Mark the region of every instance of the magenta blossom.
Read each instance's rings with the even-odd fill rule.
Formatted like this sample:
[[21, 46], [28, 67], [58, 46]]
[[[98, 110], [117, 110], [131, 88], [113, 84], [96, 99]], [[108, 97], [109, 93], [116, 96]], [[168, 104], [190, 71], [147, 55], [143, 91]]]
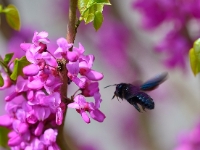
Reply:
[[81, 114], [81, 116], [86, 123], [90, 123], [90, 119], [87, 113], [87, 111], [90, 115], [90, 117], [99, 122], [103, 122], [105, 118], [105, 115], [100, 111], [98, 107], [95, 107], [94, 103], [90, 102], [86, 102], [85, 98], [81, 95], [78, 95], [74, 98], [74, 102], [70, 104], [68, 104], [68, 107], [73, 108], [74, 108], [78, 111], [77, 112]]
[[[199, 32], [198, 29], [193, 29], [191, 30], [188, 24], [191, 24], [191, 20], [195, 25], [194, 19], [197, 23], [200, 19], [200, 0], [153, 0], [149, 1], [143, 0], [136, 0], [133, 4], [134, 9], [139, 10], [142, 15], [141, 25], [148, 30], [153, 30], [157, 28], [162, 24], [166, 24], [167, 30], [168, 32], [165, 37], [160, 43], [155, 46], [157, 51], [167, 54], [164, 62], [167, 67], [173, 68], [177, 66], [185, 69], [186, 64], [186, 60], [188, 56], [188, 52], [193, 43], [193, 42], [197, 35], [193, 34]], [[190, 30], [193, 32], [191, 34]]]
[[149, 1], [141, 0], [137, 0], [133, 3], [133, 7], [139, 10], [142, 14], [142, 25], [147, 29], [151, 29], [157, 27], [162, 23], [166, 21], [171, 21], [175, 24], [180, 26], [184, 26], [188, 19], [200, 19], [200, 9], [199, 11], [200, 6], [200, 2], [197, 0], [189, 0], [191, 1], [184, 0], [180, 0], [176, 1], [172, 0], [153, 0]]
[[184, 133], [180, 134], [179, 138], [179, 142], [177, 147], [173, 150], [196, 150], [200, 149], [200, 125], [199, 123], [196, 127], [189, 132], [188, 133]]
[[179, 31], [175, 30], [173, 30], [168, 33], [163, 41], [158, 44], [157, 44], [155, 49], [157, 52], [167, 54], [166, 56], [167, 56], [164, 61], [165, 65], [170, 68], [172, 67], [179, 66], [183, 69], [186, 67], [185, 61], [189, 50], [191, 46], [191, 43], [183, 36], [179, 34]]
[[[80, 43], [78, 48], [73, 46], [73, 51], [68, 50], [74, 45], [68, 43], [65, 38], [60, 38], [57, 40], [58, 48], [54, 50], [54, 53], [47, 50], [50, 42], [48, 38], [48, 33], [43, 31], [44, 32], [35, 32], [31, 43], [23, 43], [19, 46], [25, 51], [26, 58], [31, 64], [22, 68], [24, 76], [18, 76], [16, 83], [12, 82], [7, 74], [2, 74], [5, 84], [4, 88], [13, 87], [11, 92], [5, 97], [6, 105], [5, 109], [7, 113], [4, 115], [0, 116], [0, 125], [10, 129], [8, 144], [13, 150], [17, 149], [36, 150], [60, 150], [56, 142], [57, 132], [58, 127], [63, 123], [63, 117], [67, 106], [74, 108], [79, 112], [87, 124], [90, 122], [90, 118], [86, 112], [88, 112], [91, 118], [102, 123], [106, 116], [99, 110], [102, 100], [99, 92], [98, 81], [103, 78], [103, 74], [92, 69], [94, 59], [94, 55], [84, 55], [84, 48]], [[67, 63], [66, 66], [67, 72], [66, 77], [78, 86], [78, 90], [82, 91], [81, 95], [73, 95], [71, 99], [72, 103], [67, 105], [66, 102], [62, 102], [61, 97], [61, 92], [60, 90], [63, 83], [63, 80], [60, 75], [59, 64], [56, 62], [60, 59], [65, 59]], [[95, 103], [86, 101], [85, 97], [94, 97]]]
[[[76, 54], [80, 57], [74, 62], [71, 62], [67, 64], [67, 68], [69, 72], [68, 73], [68, 77], [77, 85], [82, 89], [86, 88], [85, 87], [85, 81], [84, 81], [79, 78], [78, 79], [78, 74], [82, 75], [82, 76], [87, 78], [89, 80], [94, 81], [98, 81], [102, 79], [103, 78], [103, 74], [98, 72], [94, 70], [92, 70], [92, 66], [95, 58], [93, 55], [83, 55], [84, 50], [85, 51], [83, 46], [80, 44], [79, 43], [79, 48], [74, 48], [74, 51], [78, 53]], [[63, 41], [64, 43], [66, 42], [64, 41]]]

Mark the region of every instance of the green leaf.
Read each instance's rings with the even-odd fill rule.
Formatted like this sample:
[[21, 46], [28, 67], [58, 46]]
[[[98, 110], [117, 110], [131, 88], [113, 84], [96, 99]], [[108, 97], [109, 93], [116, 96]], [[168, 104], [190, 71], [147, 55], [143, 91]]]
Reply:
[[11, 28], [13, 28], [15, 30], [20, 30], [20, 25], [21, 27], [20, 22], [20, 18], [19, 13], [17, 9], [14, 5], [9, 5], [3, 10], [6, 14], [6, 18], [7, 22]]
[[93, 21], [94, 19], [94, 14], [88, 14], [87, 17], [86, 15], [84, 20], [86, 24], [87, 24]]
[[95, 13], [98, 12], [102, 12], [103, 10], [103, 6], [105, 6], [100, 4], [96, 4], [94, 5], [85, 11], [83, 15], [84, 20], [86, 24], [87, 24], [93, 21], [95, 17]]
[[12, 80], [16, 81], [16, 80], [19, 75], [24, 76], [23, 72], [23, 68], [31, 63], [26, 59], [25, 55], [24, 57], [20, 58], [22, 59], [18, 59], [16, 58], [14, 62], [14, 68], [12, 73], [10, 77]]
[[109, 0], [89, 0], [88, 4], [89, 2], [89, 5], [94, 4], [96, 4], [94, 3], [98, 4], [111, 5]]
[[5, 55], [4, 62], [6, 64], [8, 64], [12, 58], [14, 54], [15, 53], [9, 53]]
[[93, 25], [96, 31], [100, 28], [103, 22], [103, 16], [102, 12], [97, 11], [96, 13], [95, 11], [94, 22], [93, 20]]
[[190, 64], [192, 70], [195, 76], [200, 72], [200, 39], [199, 39], [195, 41], [193, 45], [193, 49], [192, 47], [189, 52]]
[[0, 75], [0, 86], [1, 88], [4, 84], [4, 80], [1, 74]]
[[4, 70], [7, 74], [9, 71], [9, 66], [5, 63], [3, 58], [0, 56], [0, 65]]
[[8, 140], [8, 136], [9, 130], [8, 129], [4, 127], [0, 127], [0, 146], [6, 148], [8, 148], [8, 144], [7, 146]]
[[97, 4], [107, 5], [111, 5], [109, 1], [110, 0], [78, 0], [78, 8], [81, 14], [81, 16], [84, 12], [85, 11], [91, 7], [92, 5]]
[[0, 14], [3, 10], [3, 8], [1, 4], [0, 7]]
[[89, 22], [95, 21], [95, 23], [93, 23], [93, 25], [97, 31], [99, 29], [103, 21], [103, 17], [102, 13], [104, 5], [111, 5], [109, 1], [110, 0], [79, 0], [78, 3], [78, 7], [81, 15], [80, 20], [80, 21], [84, 20], [86, 24], [91, 23]]
[[82, 13], [87, 9], [87, 5], [89, 0], [78, 0], [78, 8], [80, 12], [80, 14], [84, 14]]
[[200, 38], [196, 40], [193, 45], [194, 50], [196, 54], [200, 53]]

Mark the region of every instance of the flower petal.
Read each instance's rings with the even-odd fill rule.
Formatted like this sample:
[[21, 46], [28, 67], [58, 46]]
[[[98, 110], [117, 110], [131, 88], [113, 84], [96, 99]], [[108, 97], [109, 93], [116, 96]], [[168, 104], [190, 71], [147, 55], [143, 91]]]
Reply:
[[82, 89], [83, 88], [85, 88], [85, 85], [86, 83], [78, 78], [79, 77], [74, 77], [72, 80], [76, 85]]
[[34, 64], [30, 64], [30, 65], [24, 67], [23, 69], [23, 73], [28, 76], [32, 76], [37, 75], [40, 70], [39, 66]]
[[90, 119], [85, 111], [82, 111], [80, 112], [83, 119], [86, 123], [90, 123]]
[[93, 70], [88, 71], [85, 75], [87, 78], [88, 76], [88, 79], [95, 81], [96, 81], [100, 80], [104, 77], [102, 73], [97, 72]]
[[61, 108], [58, 108], [56, 114], [56, 123], [57, 125], [61, 125], [63, 121], [63, 112]]
[[20, 135], [16, 135], [16, 136], [9, 139], [8, 144], [8, 145], [12, 147], [13, 146], [18, 146], [23, 140], [21, 136]]
[[26, 133], [28, 131], [29, 125], [25, 123], [20, 123], [19, 127], [18, 128], [18, 132], [21, 134]]
[[69, 73], [70, 73], [71, 76], [77, 76], [77, 75], [79, 72], [79, 62], [72, 62], [74, 63], [69, 63], [66, 65]]
[[32, 44], [30, 43], [21, 43], [20, 46], [22, 49], [22, 50], [26, 51], [30, 48]]
[[78, 60], [78, 53], [74, 51], [68, 51], [67, 53], [67, 57], [69, 61], [74, 62]]
[[76, 103], [71, 103], [67, 105], [69, 106], [67, 107], [72, 108], [79, 109], [79, 105]]
[[12, 123], [12, 119], [7, 115], [3, 115], [1, 116], [0, 117], [0, 126], [4, 126], [7, 127], [11, 125]]
[[40, 78], [37, 78], [33, 80], [34, 81], [29, 82], [27, 86], [29, 86], [27, 87], [34, 90], [38, 90], [42, 88], [44, 84], [41, 80]]
[[96, 109], [92, 111], [91, 110], [90, 114], [93, 119], [99, 122], [103, 122], [106, 117], [99, 109]]
[[39, 122], [39, 124], [38, 124], [36, 129], [35, 129], [34, 133], [36, 136], [40, 136], [42, 134], [44, 127], [44, 123], [43, 122]]

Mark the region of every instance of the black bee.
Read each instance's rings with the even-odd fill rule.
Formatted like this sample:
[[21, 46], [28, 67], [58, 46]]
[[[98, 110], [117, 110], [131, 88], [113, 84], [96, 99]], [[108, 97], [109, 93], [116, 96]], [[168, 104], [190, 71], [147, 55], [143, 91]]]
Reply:
[[116, 86], [116, 91], [115, 89], [114, 96], [113, 95], [112, 100], [116, 95], [117, 99], [118, 97], [122, 99], [122, 100], [125, 99], [132, 105], [140, 112], [142, 112], [141, 111], [138, 105], [136, 104], [140, 104], [141, 105], [143, 110], [145, 111], [145, 107], [147, 109], [154, 109], [154, 104], [153, 100], [149, 95], [144, 92], [146, 91], [150, 91], [155, 89], [156, 88], [167, 79], [168, 74], [167, 73], [163, 73], [147, 81], [142, 84], [133, 84], [123, 83], [111, 85], [104, 87], [106, 88], [110, 86]]

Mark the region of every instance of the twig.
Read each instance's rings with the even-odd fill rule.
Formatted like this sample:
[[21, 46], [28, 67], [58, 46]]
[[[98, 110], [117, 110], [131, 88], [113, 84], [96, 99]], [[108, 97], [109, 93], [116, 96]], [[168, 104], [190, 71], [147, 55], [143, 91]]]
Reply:
[[[69, 16], [67, 30], [67, 38], [66, 38], [69, 44], [70, 43], [74, 43], [75, 38], [76, 34], [76, 10], [78, 2], [78, 0], [70, 0], [69, 12]], [[70, 51], [72, 51], [73, 47], [72, 48], [71, 46]]]
[[[76, 12], [78, 1], [79, 0], [70, 0], [69, 12], [69, 16], [67, 30], [67, 35], [66, 40], [67, 38], [68, 43], [74, 43], [76, 32]], [[66, 64], [68, 63], [68, 60], [67, 60], [61, 59], [63, 60], [56, 60], [61, 62], [58, 63], [62, 66], [58, 66], [60, 67], [60, 76], [62, 80], [63, 83], [60, 90], [61, 90], [61, 93], [60, 93], [62, 101], [66, 103], [67, 91], [68, 81], [67, 74], [68, 72], [66, 68]], [[63, 115], [63, 122], [61, 126], [59, 127], [58, 132], [57, 142], [61, 149], [62, 150], [68, 150], [70, 149], [68, 145], [71, 143], [67, 144], [67, 141], [65, 137], [64, 124], [66, 117], [67, 109], [67, 105]], [[72, 51], [73, 47], [72, 48], [71, 46], [70, 51]]]

